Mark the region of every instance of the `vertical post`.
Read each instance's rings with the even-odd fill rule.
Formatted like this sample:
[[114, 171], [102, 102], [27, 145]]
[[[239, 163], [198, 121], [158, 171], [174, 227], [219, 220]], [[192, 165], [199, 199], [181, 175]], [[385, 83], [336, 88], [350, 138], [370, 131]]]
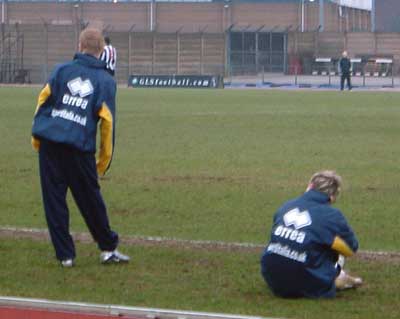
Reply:
[[47, 79], [48, 75], [48, 48], [48, 27], [47, 22], [44, 22], [44, 39], [45, 43], [43, 47], [44, 49], [44, 64], [43, 77], [44, 75], [43, 81], [44, 83]]
[[376, 32], [376, 0], [372, 0], [371, 17], [371, 32]]
[[325, 28], [325, 24], [324, 7], [324, 0], [319, 0], [319, 19], [320, 31], [323, 32]]
[[200, 75], [203, 75], [203, 71], [204, 55], [204, 34], [202, 31], [200, 34]]
[[225, 33], [225, 59], [224, 68], [225, 68], [224, 72], [225, 76], [229, 76], [230, 78], [230, 72], [231, 62], [230, 58], [231, 54], [230, 41], [230, 34], [227, 30]]
[[262, 84], [266, 83], [265, 82], [265, 70], [263, 65], [262, 70]]
[[128, 63], [127, 72], [127, 77], [128, 81], [131, 74], [131, 53], [132, 39], [132, 35], [131, 30], [129, 30], [128, 35], [128, 56], [127, 65]]
[[155, 65], [156, 49], [156, 42], [155, 33], [153, 30], [152, 35], [152, 61], [151, 70], [151, 74], [154, 75]]
[[[0, 82], [3, 82], [5, 78], [4, 67], [3, 61], [0, 60]], [[5, 29], [4, 31], [5, 25], [6, 24], [1, 24], [1, 38], [2, 48], [4, 47], [5, 33]]]
[[305, 0], [301, 0], [301, 32], [304, 32], [305, 30]]
[[180, 34], [178, 31], [176, 34], [176, 74], [179, 75], [180, 73], [180, 59], [181, 43]]
[[287, 47], [288, 39], [288, 32], [287, 32], [283, 34], [284, 40], [284, 44], [283, 51], [284, 49], [283, 56], [284, 59], [283, 64], [283, 70], [284, 74], [287, 74], [288, 66]]
[[8, 26], [8, 45], [7, 52], [8, 70], [8, 82], [9, 84], [12, 80], [12, 69], [13, 65], [11, 47], [11, 28], [12, 27]]
[[394, 72], [393, 72], [395, 68], [394, 67], [394, 61], [392, 64], [391, 73], [392, 87], [393, 89], [394, 87]]
[[20, 35], [19, 28], [19, 24], [17, 23], [15, 24], [16, 38], [16, 66], [17, 70], [22, 68], [21, 65], [21, 53], [20, 55], [21, 50]]
[[319, 32], [317, 31], [315, 31], [314, 36], [314, 54], [316, 57], [319, 56]]
[[365, 87], [366, 83], [365, 69], [365, 65], [364, 65], [362, 70], [363, 78], [363, 87]]
[[5, 22], [5, 1], [7, 0], [2, 0], [2, 10], [1, 19], [1, 23], [4, 24]]
[[79, 4], [74, 4], [73, 6], [74, 10], [75, 30], [75, 51], [78, 51], [78, 42], [80, 30], [79, 29], [79, 15], [78, 17]]
[[150, 5], [150, 31], [154, 31], [154, 0], [151, 0]]
[[269, 64], [270, 72], [272, 72], [272, 42], [273, 44], [272, 40], [272, 36], [273, 34], [270, 30], [269, 45]]
[[135, 24], [133, 24], [129, 30], [128, 33], [128, 81], [129, 79], [129, 78], [132, 73], [132, 66], [131, 62], [132, 54], [132, 47], [134, 44], [134, 37], [133, 30], [135, 26]]
[[[259, 50], [258, 46], [259, 32], [257, 31], [255, 35], [255, 58], [256, 70], [257, 75], [259, 71]], [[263, 71], [264, 73], [264, 70]]]
[[242, 37], [241, 36], [242, 42], [241, 59], [241, 76], [242, 74], [244, 69], [245, 61], [245, 53], [244, 46], [245, 48], [244, 43], [245, 43], [244, 39], [245, 35], [243, 30], [241, 33]]

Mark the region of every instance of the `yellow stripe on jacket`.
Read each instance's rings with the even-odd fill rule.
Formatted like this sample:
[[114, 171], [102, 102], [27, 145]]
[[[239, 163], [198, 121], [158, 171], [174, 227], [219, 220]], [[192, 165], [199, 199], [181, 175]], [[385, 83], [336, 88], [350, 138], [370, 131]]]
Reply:
[[338, 236], [336, 236], [332, 245], [331, 248], [340, 254], [346, 257], [350, 257], [350, 256], [354, 255], [354, 251], [350, 248], [344, 240]]
[[104, 175], [109, 166], [112, 158], [113, 150], [113, 117], [111, 112], [106, 104], [107, 103], [103, 103], [98, 114], [101, 119], [100, 128], [100, 145], [99, 154], [97, 162], [97, 170], [99, 175]]
[[[41, 91], [39, 95], [37, 104], [35, 112], [35, 116], [36, 115], [39, 109], [47, 100], [51, 95], [51, 88], [49, 84], [46, 84], [46, 85]], [[34, 150], [38, 151], [40, 147], [40, 140], [32, 136], [31, 141], [32, 146]]]

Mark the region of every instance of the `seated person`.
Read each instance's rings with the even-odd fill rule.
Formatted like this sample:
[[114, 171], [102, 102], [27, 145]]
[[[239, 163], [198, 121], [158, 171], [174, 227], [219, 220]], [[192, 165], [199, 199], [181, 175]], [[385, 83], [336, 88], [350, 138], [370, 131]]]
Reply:
[[331, 206], [336, 200], [339, 194], [341, 185], [341, 177], [332, 171], [322, 171], [313, 175], [304, 194], [297, 198], [289, 201], [282, 205], [274, 215], [270, 241], [266, 247], [261, 258], [261, 272], [264, 279], [274, 294], [283, 297], [296, 298], [300, 297], [317, 298], [323, 297], [328, 298], [335, 297], [337, 290], [357, 287], [362, 284], [362, 279], [350, 276], [342, 269], [344, 262], [344, 257], [351, 257], [358, 250], [358, 242], [354, 233], [342, 213], [337, 209]]

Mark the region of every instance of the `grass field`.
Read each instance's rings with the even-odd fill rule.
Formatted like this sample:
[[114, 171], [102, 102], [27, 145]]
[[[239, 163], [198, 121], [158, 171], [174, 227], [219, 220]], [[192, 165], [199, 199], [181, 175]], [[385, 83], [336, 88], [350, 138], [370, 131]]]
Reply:
[[[359, 237], [362, 250], [399, 251], [398, 220], [399, 195], [400, 123], [399, 93], [381, 92], [315, 92], [200, 90], [140, 90], [120, 89], [118, 97], [117, 141], [113, 165], [106, 178], [101, 183], [113, 227], [123, 235], [157, 236], [235, 242], [265, 243], [273, 212], [284, 200], [300, 194], [314, 171], [325, 168], [334, 168], [343, 176], [345, 184], [343, 193], [336, 206], [344, 211]], [[97, 252], [92, 245], [79, 245], [78, 267], [68, 273], [57, 267], [49, 244], [3, 238], [0, 243], [0, 254], [8, 257], [0, 277], [0, 295], [10, 295], [198, 310], [299, 318], [387, 318], [397, 318], [399, 299], [396, 283], [400, 275], [400, 265], [390, 262], [353, 260], [350, 268], [364, 276], [367, 283], [361, 290], [340, 295], [337, 301], [313, 301], [281, 300], [273, 297], [265, 287], [258, 273], [258, 255], [253, 253], [227, 253], [174, 248], [126, 247], [136, 260], [127, 267], [115, 268], [110, 272], [97, 264]], [[0, 133], [4, 140], [0, 152], [0, 225], [45, 228], [38, 177], [37, 156], [30, 148], [30, 129], [38, 88], [0, 88]], [[87, 231], [79, 214], [71, 201], [72, 231]]]

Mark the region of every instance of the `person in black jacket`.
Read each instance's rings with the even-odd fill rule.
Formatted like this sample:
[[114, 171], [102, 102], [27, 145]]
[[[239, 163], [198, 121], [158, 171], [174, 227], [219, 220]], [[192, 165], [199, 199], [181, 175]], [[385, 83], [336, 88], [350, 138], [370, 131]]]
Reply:
[[344, 88], [344, 83], [346, 79], [347, 81], [347, 85], [349, 90], [353, 89], [352, 88], [351, 83], [351, 62], [349, 58], [348, 59], [348, 55], [347, 51], [342, 52], [342, 57], [339, 62], [340, 71], [341, 75], [340, 88], [342, 91]]

